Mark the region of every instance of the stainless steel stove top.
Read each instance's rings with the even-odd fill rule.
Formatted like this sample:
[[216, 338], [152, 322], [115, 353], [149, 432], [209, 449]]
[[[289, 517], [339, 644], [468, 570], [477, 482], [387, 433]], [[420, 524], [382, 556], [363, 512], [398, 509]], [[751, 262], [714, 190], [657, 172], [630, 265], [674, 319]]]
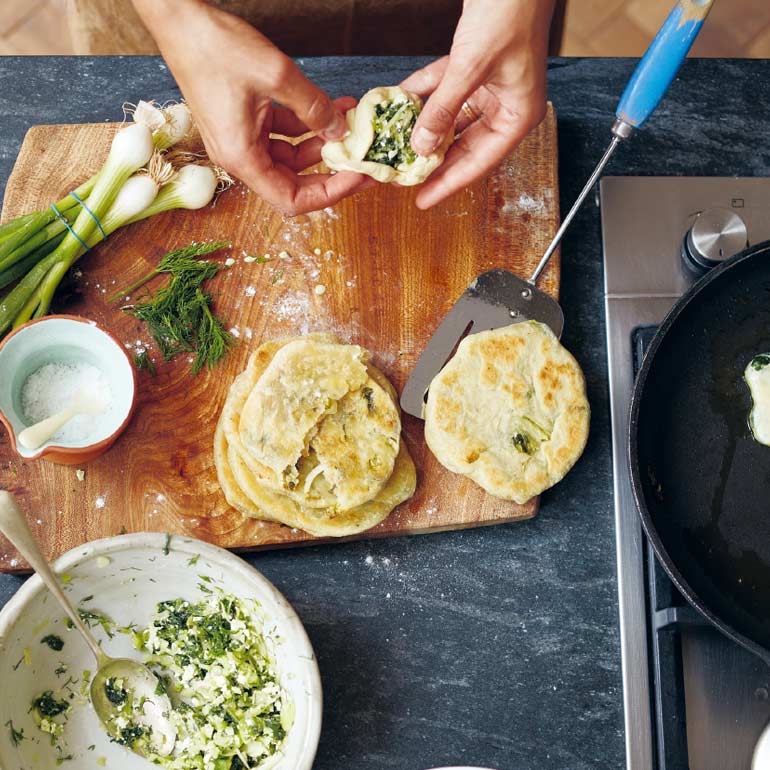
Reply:
[[634, 347], [643, 347], [639, 330], [650, 336], [675, 302], [698, 277], [693, 268], [718, 263], [747, 245], [770, 239], [770, 178], [606, 177], [600, 184], [613, 450], [614, 490], [627, 760], [628, 770], [749, 770], [755, 742], [770, 717], [770, 669], [716, 631], [682, 600], [661, 570], [645, 540], [632, 497], [626, 455], [629, 406], [634, 376]]

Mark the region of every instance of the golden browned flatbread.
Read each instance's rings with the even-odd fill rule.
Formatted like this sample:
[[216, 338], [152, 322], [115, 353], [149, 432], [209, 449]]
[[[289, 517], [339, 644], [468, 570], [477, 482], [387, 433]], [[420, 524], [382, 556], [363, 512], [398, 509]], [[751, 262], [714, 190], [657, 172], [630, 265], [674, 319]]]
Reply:
[[451, 471], [468, 476], [491, 494], [523, 504], [562, 479], [581, 455], [588, 437], [590, 414], [583, 373], [575, 359], [560, 343], [548, 326], [531, 321], [470, 335], [461, 342], [455, 355], [431, 383], [427, 400], [425, 433], [427, 444], [438, 460]]
[[[383, 520], [394, 507], [412, 495], [417, 481], [414, 466], [400, 437], [400, 418], [394, 389], [381, 372], [366, 363], [362, 379], [355, 364], [370, 357], [364, 349], [342, 345], [329, 335], [310, 335], [303, 337], [265, 343], [252, 354], [246, 369], [233, 382], [218, 423], [215, 439], [215, 458], [221, 487], [231, 505], [246, 515], [278, 521], [320, 536], [341, 536], [366, 529]], [[243, 435], [254, 437], [260, 430], [249, 430], [245, 405], [251, 403], [250, 419], [272, 430], [282, 423], [284, 434], [295, 424], [307, 431], [304, 442], [285, 434], [274, 441], [261, 442], [274, 452], [252, 452]], [[286, 400], [300, 408], [292, 409], [282, 402], [276, 411], [282, 415], [280, 422], [261, 416], [256, 405], [265, 404], [274, 409], [281, 393], [289, 393]], [[305, 390], [313, 388], [337, 395], [337, 399], [323, 398], [323, 411], [312, 398], [309, 406], [302, 405]], [[287, 474], [286, 458], [301, 445], [298, 458]], [[315, 414], [317, 422], [308, 429], [308, 414]], [[259, 396], [262, 387], [270, 388], [269, 397]]]

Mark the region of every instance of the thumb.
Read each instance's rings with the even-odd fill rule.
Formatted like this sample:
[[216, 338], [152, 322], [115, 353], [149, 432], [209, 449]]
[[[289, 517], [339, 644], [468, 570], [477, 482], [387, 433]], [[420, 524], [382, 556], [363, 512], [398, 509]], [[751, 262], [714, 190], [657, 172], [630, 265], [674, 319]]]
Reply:
[[341, 139], [348, 129], [344, 116], [325, 92], [306, 78], [292, 60], [286, 57], [281, 75], [278, 79], [278, 83], [271, 96], [290, 110], [311, 130], [320, 132], [325, 139], [330, 140]]
[[411, 146], [420, 156], [428, 155], [439, 147], [451, 130], [466, 98], [477, 89], [476, 79], [470, 80], [467, 72], [459, 72], [450, 64], [437, 88], [429, 98], [419, 116], [412, 134]]

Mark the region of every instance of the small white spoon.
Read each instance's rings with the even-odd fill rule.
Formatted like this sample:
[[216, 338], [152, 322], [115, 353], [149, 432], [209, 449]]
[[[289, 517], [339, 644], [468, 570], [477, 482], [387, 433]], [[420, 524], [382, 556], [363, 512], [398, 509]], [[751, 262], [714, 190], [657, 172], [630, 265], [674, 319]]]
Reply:
[[104, 399], [97, 395], [89, 388], [84, 388], [75, 394], [72, 401], [68, 407], [22, 430], [18, 435], [18, 442], [27, 449], [33, 450], [38, 448], [46, 442], [71, 419], [78, 415], [84, 414], [95, 415], [105, 411], [108, 405]]
[[[90, 697], [94, 710], [108, 733], [117, 741], [122, 738], [114, 720], [118, 713], [117, 705], [108, 697], [106, 685], [108, 679], [118, 678], [124, 680], [124, 690], [132, 692], [135, 702], [141, 703], [141, 711], [135, 710], [135, 721], [151, 730], [149, 739], [155, 752], [161, 756], [168, 756], [173, 750], [176, 740], [176, 730], [169, 718], [172, 709], [169, 697], [158, 689], [159, 681], [149, 668], [138, 662], [127, 658], [112, 658], [105, 654], [70, 602], [46, 559], [41, 552], [13, 495], [0, 489], [0, 530], [29, 563], [83, 637], [97, 661], [97, 670], [90, 687]], [[141, 744], [128, 746], [135, 753], [143, 755]]]

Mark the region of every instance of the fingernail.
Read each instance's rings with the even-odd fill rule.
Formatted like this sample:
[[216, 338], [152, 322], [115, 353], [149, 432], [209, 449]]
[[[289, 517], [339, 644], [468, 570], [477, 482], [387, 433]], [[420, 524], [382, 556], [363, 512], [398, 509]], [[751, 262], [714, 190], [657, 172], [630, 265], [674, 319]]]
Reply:
[[424, 155], [430, 154], [438, 145], [440, 140], [439, 135], [423, 127], [418, 127], [413, 136], [412, 144], [414, 148], [419, 154]]
[[331, 124], [323, 133], [324, 138], [332, 141], [340, 139], [343, 137], [347, 130], [347, 124], [344, 116], [337, 112], [336, 112]]

